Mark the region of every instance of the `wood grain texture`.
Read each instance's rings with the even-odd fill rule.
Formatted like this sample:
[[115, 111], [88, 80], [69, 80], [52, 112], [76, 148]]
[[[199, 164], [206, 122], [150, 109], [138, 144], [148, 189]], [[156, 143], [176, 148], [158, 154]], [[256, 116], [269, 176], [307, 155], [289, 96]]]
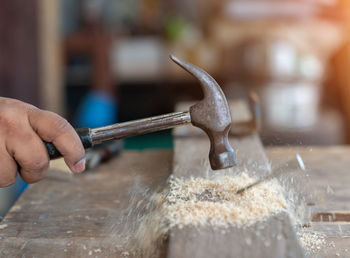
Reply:
[[314, 200], [314, 206], [311, 207], [311, 216], [314, 220], [309, 227], [304, 228], [303, 231], [308, 232], [315, 232], [324, 235], [326, 243], [313, 253], [310, 257], [350, 257], [350, 190], [348, 186], [350, 181], [350, 175], [349, 171], [350, 163], [350, 146], [309, 147], [295, 146], [289, 146], [288, 148], [284, 147], [272, 147], [266, 148], [266, 154], [272, 165], [277, 166], [289, 160], [294, 157], [297, 152], [303, 159], [307, 169], [308, 179], [302, 187], [315, 196]]
[[[303, 250], [299, 245], [293, 228], [287, 213], [282, 213], [272, 217], [267, 221], [248, 228], [238, 228], [230, 226], [225, 234], [222, 233], [222, 229], [215, 229], [209, 226], [197, 228], [189, 226], [173, 229], [170, 234], [168, 250], [168, 257], [172, 258], [181, 257], [187, 258], [200, 257], [282, 257], [304, 257]], [[174, 138], [175, 147], [174, 152], [173, 175], [180, 177], [205, 177], [210, 178], [217, 175], [222, 175], [235, 176], [243, 171], [252, 176], [257, 176], [261, 177], [269, 173], [269, 164], [265, 155], [263, 147], [259, 138], [256, 134], [239, 138], [230, 138], [231, 145], [236, 150], [237, 160], [236, 166], [227, 170], [211, 171], [208, 159], [209, 143], [207, 137], [201, 137], [194, 133], [189, 129], [187, 133], [197, 135], [194, 137], [187, 137], [182, 133], [175, 132], [176, 135], [182, 135]], [[232, 116], [239, 118], [243, 114], [247, 114], [245, 105], [234, 105], [230, 104]], [[181, 130], [185, 132], [186, 128]]]
[[169, 253], [168, 257], [172, 258], [183, 257], [199, 258], [210, 257], [226, 257], [224, 258], [237, 257], [267, 258], [274, 257], [305, 257], [299, 245], [294, 231], [292, 230], [288, 215], [284, 214], [278, 216], [274, 216], [263, 222], [247, 228], [237, 228], [231, 227], [223, 233], [219, 230], [211, 227], [204, 227], [198, 228], [190, 227], [186, 227], [182, 229], [176, 228], [172, 233], [169, 245]]
[[230, 138], [230, 144], [235, 150], [237, 158], [237, 165], [232, 168], [224, 170], [214, 171], [210, 169], [208, 157], [210, 145], [208, 139], [205, 137], [194, 137], [190, 138], [186, 137], [180, 137], [175, 139], [174, 144], [174, 170], [173, 174], [177, 176], [187, 177], [194, 176], [236, 175], [244, 170], [250, 175], [264, 176], [269, 172], [269, 165], [259, 138], [257, 135], [252, 135], [247, 137], [237, 138]]
[[273, 166], [278, 166], [291, 159], [295, 158], [296, 153], [299, 153], [302, 158], [303, 159], [307, 169], [308, 179], [303, 188], [312, 193], [316, 198], [316, 204], [313, 209], [313, 212], [342, 211], [350, 211], [350, 188], [347, 186], [350, 181], [350, 174], [349, 170], [350, 164], [350, 147], [346, 146], [338, 146], [318, 147], [314, 146], [310, 147], [294, 146], [287, 147], [271, 147], [266, 149], [267, 156]]
[[[31, 186], [18, 201], [0, 225], [0, 257], [39, 257], [88, 257], [91, 250], [91, 257], [121, 257], [127, 241], [119, 234], [123, 229], [123, 225], [118, 224], [136, 190], [135, 185], [140, 185], [151, 190], [156, 188], [158, 184], [163, 183], [170, 173], [172, 164], [172, 151], [154, 150], [141, 152], [125, 152], [114, 160], [93, 171], [74, 177], [51, 170], [47, 179]], [[325, 193], [327, 184], [334, 190], [334, 194], [326, 195], [325, 203], [321, 206], [324, 212], [332, 210], [348, 211], [349, 203], [348, 184], [350, 180], [349, 165], [350, 147], [339, 146], [337, 147], [281, 147], [267, 148], [266, 153], [269, 161], [274, 165], [286, 161], [298, 152], [303, 158], [305, 163], [309, 168], [311, 188]], [[329, 222], [314, 222], [305, 231], [325, 233], [327, 244], [311, 257], [349, 257], [350, 224], [343, 221], [339, 223]], [[212, 241], [223, 241], [229, 246], [234, 246], [237, 242], [230, 241], [226, 234], [220, 234], [216, 239], [208, 238]], [[182, 241], [190, 246], [196, 244], [196, 230], [193, 235], [188, 234]], [[254, 242], [243, 250], [255, 249], [257, 239], [253, 238]], [[213, 248], [207, 252], [216, 252], [214, 257], [218, 257], [217, 249]], [[130, 213], [130, 221], [137, 215]], [[180, 247], [186, 244], [180, 242]]]
[[[128, 210], [131, 201], [135, 202], [142, 200], [144, 191], [155, 189], [166, 180], [171, 170], [172, 152], [164, 150], [160, 151], [152, 150], [143, 152], [124, 152], [116, 159], [92, 171], [75, 176], [70, 176], [61, 172], [51, 171], [46, 179], [36, 184], [30, 186], [7, 215], [1, 224], [0, 235], [0, 257], [53, 257], [124, 257], [123, 252], [128, 251], [126, 246], [130, 238], [123, 233], [126, 224], [125, 217], [133, 224], [139, 214], [133, 213]], [[131, 251], [129, 257], [133, 257]]]

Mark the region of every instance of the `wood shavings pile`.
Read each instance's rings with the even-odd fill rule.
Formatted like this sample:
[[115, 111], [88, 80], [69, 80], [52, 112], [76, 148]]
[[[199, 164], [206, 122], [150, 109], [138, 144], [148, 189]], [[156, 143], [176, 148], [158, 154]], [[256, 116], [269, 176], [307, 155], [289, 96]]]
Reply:
[[220, 227], [237, 226], [235, 227], [249, 226], [268, 217], [287, 209], [287, 203], [282, 194], [283, 190], [277, 180], [271, 180], [260, 184], [247, 190], [242, 194], [236, 194], [236, 191], [254, 182], [256, 179], [249, 177], [245, 172], [240, 175], [235, 177], [222, 176], [214, 179], [196, 178], [187, 179], [175, 178], [170, 178], [170, 188], [165, 198], [164, 211], [165, 215], [169, 222], [170, 227], [177, 226], [181, 227], [185, 225], [210, 225], [216, 227]]
[[249, 177], [246, 172], [234, 177], [222, 176], [211, 179], [201, 178], [193, 178], [187, 179], [171, 176], [166, 187], [130, 205], [128, 214], [132, 211], [138, 214], [136, 221], [134, 219], [132, 224], [126, 223], [126, 227], [129, 231], [135, 228], [135, 231], [128, 233], [136, 238], [133, 244], [127, 248], [143, 257], [150, 257], [157, 256], [161, 247], [166, 240], [170, 229], [174, 227], [182, 227], [187, 225], [196, 226], [209, 225], [219, 229], [225, 229], [231, 226], [240, 227], [247, 227], [259, 222], [263, 221], [274, 215], [287, 210], [287, 203], [283, 195], [283, 188], [276, 179], [264, 182], [251, 188], [246, 190], [243, 194], [236, 194], [236, 191], [254, 182], [256, 178]]

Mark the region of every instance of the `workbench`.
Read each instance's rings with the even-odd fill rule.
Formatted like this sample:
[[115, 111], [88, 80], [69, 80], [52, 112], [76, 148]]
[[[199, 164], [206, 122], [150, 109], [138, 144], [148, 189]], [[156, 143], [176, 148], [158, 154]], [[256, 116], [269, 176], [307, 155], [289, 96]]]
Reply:
[[[125, 237], [125, 219], [130, 221], [138, 219], [138, 214], [134, 214], [129, 208], [130, 202], [142, 197], [146, 192], [152, 192], [165, 182], [172, 170], [172, 160], [173, 156], [171, 150], [157, 149], [159, 150], [125, 151], [114, 159], [94, 170], [75, 176], [51, 170], [46, 178], [41, 182], [31, 185], [12, 208], [0, 225], [0, 257], [134, 257], [127, 248], [132, 240], [132, 236]], [[316, 231], [325, 234], [326, 244], [312, 256], [319, 257], [350, 257], [350, 191], [348, 187], [350, 180], [350, 147], [338, 146], [334, 147], [272, 147], [266, 148], [266, 153], [271, 163], [277, 165], [282, 163], [299, 153], [307, 166], [312, 190], [318, 195], [322, 196], [322, 204], [314, 203], [315, 214], [312, 223], [304, 229], [310, 231]]]

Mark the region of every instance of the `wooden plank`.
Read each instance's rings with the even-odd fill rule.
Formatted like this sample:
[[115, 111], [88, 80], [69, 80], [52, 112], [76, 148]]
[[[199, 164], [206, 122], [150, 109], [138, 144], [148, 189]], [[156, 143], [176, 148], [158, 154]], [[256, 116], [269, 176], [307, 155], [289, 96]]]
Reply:
[[314, 197], [320, 197], [313, 200], [315, 205], [311, 207], [311, 217], [313, 221], [310, 226], [303, 229], [304, 232], [308, 232], [317, 233], [323, 235], [325, 239], [325, 244], [321, 245], [319, 250], [314, 250], [311, 257], [350, 257], [350, 247], [349, 243], [350, 235], [350, 191], [348, 185], [350, 178], [349, 170], [350, 164], [349, 156], [350, 150], [350, 146], [330, 146], [318, 147], [293, 146], [291, 147], [272, 147], [266, 148], [267, 157], [273, 165], [277, 166], [293, 158], [297, 152], [303, 159], [306, 166], [309, 180], [306, 181], [302, 187], [309, 192], [312, 192]]
[[350, 257], [350, 243], [349, 245], [350, 237], [350, 223], [343, 223], [315, 222], [317, 223], [312, 223], [311, 227], [304, 230], [311, 232], [316, 232], [324, 235], [325, 239], [325, 244], [321, 246], [319, 250], [317, 250], [313, 253], [313, 257]]
[[169, 247], [168, 251], [171, 258], [180, 257], [202, 258], [207, 257], [255, 257], [259, 258], [278, 257], [305, 257], [299, 246], [295, 233], [291, 228], [289, 217], [282, 213], [281, 215], [272, 217], [262, 223], [255, 224], [254, 226], [247, 228], [238, 228], [230, 227], [224, 234], [217, 230], [210, 227], [192, 228], [194, 227], [186, 227], [182, 229], [176, 228], [170, 237]]
[[[283, 213], [272, 217], [264, 223], [243, 229], [232, 227], [224, 234], [218, 229], [210, 227], [196, 227], [186, 226], [182, 228], [175, 228], [171, 231], [169, 239], [168, 257], [269, 257], [304, 257], [303, 251], [296, 240], [296, 236], [287, 214]], [[175, 137], [174, 161], [173, 168], [173, 175], [179, 177], [210, 177], [218, 174], [232, 176], [244, 171], [250, 175], [261, 176], [269, 173], [269, 165], [258, 135], [252, 135], [239, 138], [230, 138], [230, 143], [236, 151], [237, 157], [237, 165], [233, 168], [221, 171], [211, 171], [208, 160], [209, 142], [205, 137]], [[238, 106], [231, 110], [233, 117], [237, 117], [242, 113], [247, 113]], [[254, 240], [253, 249], [249, 241]]]
[[196, 137], [192, 138], [182, 137], [176, 138], [174, 142], [174, 175], [184, 177], [197, 176], [218, 175], [216, 174], [235, 175], [245, 170], [250, 176], [262, 176], [267, 174], [269, 170], [269, 164], [264, 153], [263, 147], [257, 135], [252, 135], [247, 137], [237, 138], [231, 138], [230, 142], [235, 150], [237, 159], [237, 165], [231, 169], [220, 171], [212, 171], [209, 167], [209, 162], [208, 157], [210, 145], [209, 140], [204, 137]]
[[10, 211], [0, 226], [0, 257], [53, 257], [126, 257], [129, 251], [129, 257], [134, 257], [128, 247], [132, 237], [133, 230], [125, 232], [125, 225], [132, 227], [138, 220], [139, 214], [128, 209], [130, 202], [137, 203], [145, 198], [144, 193], [151, 192], [165, 182], [171, 171], [172, 151], [162, 150], [151, 150], [142, 152], [124, 152], [117, 158], [93, 171], [87, 172], [76, 176], [72, 176], [51, 170], [49, 176], [44, 180], [30, 187]]
[[309, 177], [303, 188], [312, 193], [315, 198], [316, 205], [313, 208], [313, 212], [349, 211], [350, 211], [350, 190], [347, 183], [350, 182], [350, 175], [349, 171], [350, 163], [350, 146], [314, 146], [310, 147], [294, 146], [287, 147], [271, 147], [266, 149], [267, 155], [273, 166], [277, 166], [295, 157], [296, 153], [299, 153], [305, 163]]
[[312, 216], [311, 220], [314, 222], [350, 222], [350, 211], [329, 211], [325, 212], [318, 212], [312, 215]]
[[[147, 188], [151, 191], [164, 182], [170, 173], [172, 164], [172, 151], [125, 152], [116, 159], [96, 170], [73, 177], [51, 171], [47, 179], [31, 186], [15, 205], [0, 226], [0, 257], [48, 257], [48, 253], [54, 257], [89, 257], [90, 250], [93, 257], [126, 257], [122, 254], [125, 250], [130, 252], [130, 257], [135, 257], [126, 246], [133, 239], [126, 239], [121, 233], [124, 227], [120, 222], [125, 215], [125, 209], [133, 198], [137, 201], [141, 199], [133, 194]], [[349, 163], [350, 147], [314, 147], [310, 148], [296, 147], [267, 148], [267, 156], [274, 166], [285, 161], [299, 152], [308, 167], [312, 168], [309, 173], [315, 186], [324, 192], [328, 183], [334, 190], [334, 194], [325, 199], [325, 205], [331, 204], [332, 199], [338, 204], [334, 207], [349, 207], [348, 194], [338, 195], [337, 190], [344, 191], [348, 189], [349, 175], [348, 171]], [[348, 223], [314, 222], [306, 231], [318, 232], [325, 234], [327, 243], [314, 255], [320, 257], [337, 257], [336, 252], [342, 257], [349, 257], [349, 246], [350, 232]], [[225, 233], [209, 240], [212, 241], [225, 242], [230, 247], [238, 241], [231, 242]], [[255, 248], [259, 239], [253, 238], [253, 246], [247, 237], [246, 245], [241, 251]], [[183, 239], [188, 239], [188, 245], [194, 245], [198, 244], [192, 235], [188, 234]], [[132, 212], [128, 221], [136, 220], [137, 214]], [[198, 235], [202, 229], [193, 233]], [[241, 257], [247, 256], [244, 252]], [[219, 256], [217, 251], [214, 256]]]

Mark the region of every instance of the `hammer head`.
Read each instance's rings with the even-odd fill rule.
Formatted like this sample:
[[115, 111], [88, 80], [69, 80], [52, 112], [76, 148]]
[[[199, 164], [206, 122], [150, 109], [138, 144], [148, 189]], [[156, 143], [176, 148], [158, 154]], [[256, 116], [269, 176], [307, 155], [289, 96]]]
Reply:
[[191, 123], [195, 126], [200, 128], [206, 132], [210, 140], [210, 145], [209, 160], [212, 169], [215, 170], [231, 167], [235, 164], [235, 153], [228, 140], [228, 135], [232, 121], [229, 107], [225, 96], [217, 82], [205, 71], [174, 56], [169, 56], [172, 60], [199, 80], [204, 94], [204, 98], [196, 104], [190, 107]]

